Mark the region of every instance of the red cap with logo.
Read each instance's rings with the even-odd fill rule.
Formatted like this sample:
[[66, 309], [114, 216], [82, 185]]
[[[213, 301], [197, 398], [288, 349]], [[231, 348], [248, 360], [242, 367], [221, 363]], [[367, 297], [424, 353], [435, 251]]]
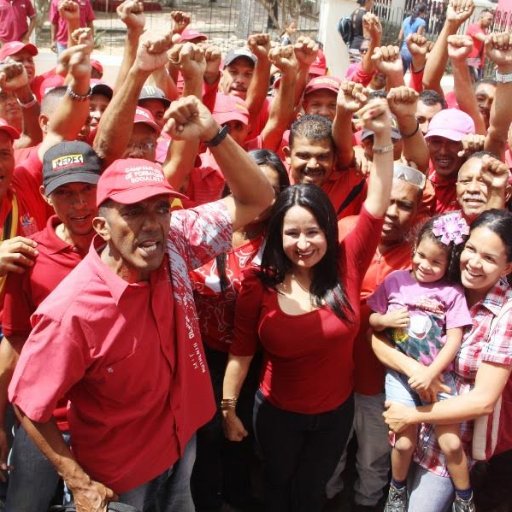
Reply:
[[127, 158], [129, 159], [119, 159], [115, 161], [104, 171], [99, 180], [97, 186], [97, 205], [100, 206], [105, 200], [109, 199], [122, 204], [133, 204], [158, 195], [167, 195], [182, 198], [186, 197], [173, 189], [167, 181], [159, 164], [143, 159]]
[[161, 130], [157, 123], [156, 123], [152, 114], [149, 110], [142, 107], [138, 106], [135, 113], [134, 124], [141, 123], [146, 124], [155, 130], [160, 135]]
[[327, 90], [337, 94], [340, 88], [341, 80], [336, 77], [332, 76], [319, 76], [310, 80], [306, 86], [304, 92], [305, 96], [310, 93], [320, 90]]

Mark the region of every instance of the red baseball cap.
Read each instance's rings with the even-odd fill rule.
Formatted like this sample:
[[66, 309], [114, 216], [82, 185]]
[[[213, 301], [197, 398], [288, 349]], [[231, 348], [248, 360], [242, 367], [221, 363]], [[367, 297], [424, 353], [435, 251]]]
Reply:
[[41, 82], [40, 89], [40, 94], [41, 98], [45, 96], [49, 91], [57, 87], [63, 86], [65, 83], [65, 77], [55, 74], [46, 78]]
[[105, 200], [110, 199], [122, 204], [133, 204], [158, 195], [167, 195], [182, 198], [186, 197], [173, 189], [164, 176], [161, 165], [144, 159], [127, 158], [129, 159], [119, 159], [113, 162], [101, 175], [97, 185], [97, 191], [96, 195], [98, 208]]
[[104, 70], [103, 69], [103, 65], [98, 60], [92, 59], [91, 58], [90, 63], [92, 68], [102, 75], [103, 75]]
[[311, 65], [309, 69], [309, 74], [312, 75], [322, 76], [326, 75], [327, 69], [326, 59], [324, 54], [320, 49], [314, 62]]
[[327, 90], [337, 94], [340, 88], [341, 80], [336, 77], [332, 76], [320, 76], [314, 78], [309, 81], [305, 88], [304, 92], [304, 96], [315, 91], [322, 90]]
[[222, 125], [223, 124], [228, 122], [237, 120], [242, 122], [243, 124], [248, 125], [249, 123], [249, 112], [246, 104], [244, 100], [238, 97], [232, 95], [228, 95], [217, 93], [215, 104], [212, 115], [216, 122]]
[[181, 33], [180, 37], [181, 37], [180, 41], [182, 42], [191, 41], [197, 40], [198, 42], [207, 40], [207, 36], [204, 34], [200, 32], [193, 29], [186, 29]]
[[11, 139], [17, 139], [21, 136], [18, 130], [10, 125], [8, 123], [5, 119], [1, 118], [0, 119], [0, 130], [4, 131], [5, 132], [9, 135]]
[[16, 54], [23, 50], [27, 50], [32, 56], [38, 55], [38, 50], [36, 46], [31, 43], [24, 43], [20, 41], [12, 41], [3, 45], [0, 49], [0, 61], [4, 60], [8, 57]]
[[157, 123], [156, 123], [152, 114], [149, 110], [139, 106], [137, 106], [134, 120], [134, 124], [138, 123], [142, 123], [146, 124], [155, 130], [160, 135], [161, 130]]

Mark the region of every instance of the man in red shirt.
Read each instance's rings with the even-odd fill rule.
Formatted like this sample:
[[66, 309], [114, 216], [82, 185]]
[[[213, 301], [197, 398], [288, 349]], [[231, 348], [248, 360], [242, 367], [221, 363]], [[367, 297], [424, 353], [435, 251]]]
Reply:
[[[0, 42], [5, 43], [13, 41], [17, 41], [28, 42], [36, 24], [36, 14], [33, 6], [31, 0], [0, 0]], [[27, 19], [30, 20], [30, 24], [27, 23]]]
[[[375, 356], [367, 337], [370, 311], [366, 304], [366, 300], [392, 271], [410, 268], [412, 249], [409, 239], [410, 232], [418, 220], [418, 211], [426, 178], [419, 171], [403, 165], [395, 164], [390, 204], [387, 210], [381, 236], [381, 241], [363, 280], [361, 292], [361, 317], [359, 329], [354, 346], [354, 376], [355, 406], [354, 431], [358, 440], [357, 462], [358, 478], [354, 485], [356, 510], [378, 510], [378, 503], [383, 495], [383, 490], [387, 483], [390, 468], [388, 430], [382, 419], [385, 398], [384, 391], [384, 383], [385, 369]], [[343, 486], [340, 476], [345, 467], [346, 455], [344, 455], [327, 486], [327, 495], [332, 498]], [[344, 237], [353, 227], [357, 217], [348, 217], [339, 221], [340, 239]]]
[[457, 109], [444, 109], [433, 116], [425, 136], [430, 154], [431, 168], [429, 179], [434, 189], [435, 196], [431, 214], [438, 214], [458, 209], [456, 194], [457, 173], [465, 160], [465, 156], [460, 156], [463, 146], [461, 141], [465, 135], [475, 133], [475, 126], [471, 116]]
[[494, 19], [494, 13], [489, 9], [483, 9], [480, 14], [478, 21], [469, 25], [466, 31], [467, 35], [471, 36], [473, 43], [473, 47], [467, 59], [467, 64], [470, 70], [473, 80], [477, 81], [481, 79], [483, 75], [483, 69], [485, 64], [484, 53], [485, 40]]
[[[98, 183], [97, 196], [99, 215], [93, 221], [96, 236], [87, 256], [47, 298], [32, 317], [33, 328], [18, 362], [9, 390], [10, 399], [16, 407], [24, 428], [62, 476], [72, 492], [79, 511], [103, 510], [117, 493], [121, 502], [143, 509], [166, 495], [162, 510], [186, 512], [195, 510], [190, 494], [189, 480], [194, 458], [194, 432], [213, 415], [214, 407], [210, 379], [203, 354], [188, 272], [230, 248], [232, 232], [251, 221], [270, 205], [274, 195], [269, 182], [250, 158], [213, 119], [206, 107], [192, 96], [174, 102], [169, 113], [171, 133], [174, 138], [198, 138], [210, 146], [234, 195], [211, 204], [170, 214], [169, 197], [178, 195], [167, 182], [159, 165], [142, 159], [115, 160], [103, 173]], [[66, 395], [71, 400], [68, 413], [73, 451], [69, 451], [51, 418], [57, 400]]]
[[[38, 255], [32, 267], [22, 274], [10, 273], [6, 280], [2, 326], [4, 337], [0, 346], [0, 375], [5, 376], [0, 381], [0, 465], [5, 469], [8, 450], [4, 425], [7, 402], [7, 389], [13, 370], [22, 348], [31, 331], [30, 316], [47, 296], [86, 255], [93, 236], [92, 220], [96, 214], [96, 186], [101, 170], [101, 162], [90, 146], [81, 142], [63, 142], [45, 152], [43, 167], [43, 189], [45, 198], [57, 214], [50, 218], [45, 229], [30, 238], [37, 243]], [[47, 510], [57, 489], [59, 477], [50, 463], [33, 444], [21, 426], [15, 434], [10, 460], [12, 467], [10, 471], [6, 503], [7, 509], [28, 512]], [[61, 400], [53, 414], [62, 434], [68, 431], [66, 416], [66, 400]]]

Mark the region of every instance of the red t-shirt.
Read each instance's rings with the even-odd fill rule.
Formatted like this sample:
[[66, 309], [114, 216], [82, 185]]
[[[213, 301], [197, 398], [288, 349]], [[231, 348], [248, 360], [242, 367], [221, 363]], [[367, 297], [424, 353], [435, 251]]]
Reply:
[[428, 178], [434, 190], [434, 201], [433, 199], [431, 214], [433, 215], [440, 214], [460, 209], [460, 206], [457, 201], [456, 188], [457, 173], [454, 173], [454, 176], [447, 177], [439, 175], [435, 171], [431, 171]]
[[[360, 175], [355, 168], [352, 167], [342, 170], [335, 169], [321, 187], [328, 196], [335, 209], [338, 219], [348, 216], [359, 214], [367, 195], [367, 186], [366, 179]], [[356, 192], [351, 201], [340, 211], [341, 207], [352, 191]]]
[[384, 219], [375, 219], [363, 207], [356, 226], [340, 245], [340, 276], [347, 299], [353, 310], [352, 322], [341, 320], [326, 306], [302, 315], [289, 315], [280, 310], [276, 291], [265, 288], [255, 273], [250, 273], [242, 283], [241, 291], [236, 305], [234, 342], [230, 350], [232, 354], [242, 356], [254, 355], [259, 342], [264, 350], [264, 360], [260, 388], [264, 396], [275, 406], [288, 411], [309, 414], [315, 414], [333, 410], [344, 402], [353, 391], [353, 345], [359, 322], [359, 298], [361, 282], [377, 246]]
[[28, 158], [17, 165], [14, 171], [12, 183], [18, 194], [22, 194], [29, 205], [30, 210], [36, 222], [37, 227], [37, 231], [44, 229], [47, 221], [54, 213], [53, 208], [45, 201], [40, 193], [40, 187], [43, 181], [42, 169], [43, 165], [37, 153], [38, 145], [29, 154]]
[[212, 260], [206, 264], [190, 273], [194, 291], [194, 298], [199, 318], [199, 324], [203, 342], [212, 349], [224, 352], [228, 351], [233, 339], [233, 333], [236, 301], [241, 285], [243, 273], [247, 268], [252, 267], [260, 262], [259, 254], [263, 238], [258, 237], [226, 253], [225, 273], [228, 283], [223, 293], [221, 288], [216, 259]]
[[480, 34], [487, 34], [478, 22], [469, 25], [466, 31], [467, 35], [471, 36], [473, 42], [473, 46], [471, 51], [467, 59], [481, 59], [479, 65], [474, 67], [483, 67], [484, 48], [485, 48], [484, 42], [475, 37], [475, 35]]

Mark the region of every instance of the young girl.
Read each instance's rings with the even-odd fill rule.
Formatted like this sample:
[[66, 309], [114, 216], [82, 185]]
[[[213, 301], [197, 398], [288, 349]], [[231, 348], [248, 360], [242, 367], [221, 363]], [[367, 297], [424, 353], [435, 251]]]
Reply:
[[[454, 247], [464, 241], [463, 236], [469, 232], [468, 227], [456, 212], [429, 220], [420, 230], [413, 253], [412, 270], [397, 271], [390, 274], [372, 296], [368, 298], [368, 304], [374, 312], [370, 317], [370, 324], [375, 331], [388, 330], [391, 339], [398, 349], [418, 362], [416, 370], [409, 379], [394, 370], [388, 370], [386, 378], [386, 398], [412, 407], [427, 402], [438, 401], [432, 385], [441, 375], [445, 386], [453, 392], [453, 377], [449, 370], [461, 344], [463, 327], [472, 323], [461, 286], [453, 284], [452, 273], [456, 275], [454, 252]], [[417, 438], [417, 429], [413, 425], [397, 435], [392, 452], [392, 480], [386, 505], [385, 512], [405, 512], [407, 508], [407, 496], [406, 481]], [[436, 430], [440, 446], [446, 459], [446, 463], [456, 491], [457, 499], [472, 507], [472, 492], [470, 486], [468, 464], [461, 445], [458, 425], [437, 425]], [[441, 394], [441, 399], [449, 396]]]

